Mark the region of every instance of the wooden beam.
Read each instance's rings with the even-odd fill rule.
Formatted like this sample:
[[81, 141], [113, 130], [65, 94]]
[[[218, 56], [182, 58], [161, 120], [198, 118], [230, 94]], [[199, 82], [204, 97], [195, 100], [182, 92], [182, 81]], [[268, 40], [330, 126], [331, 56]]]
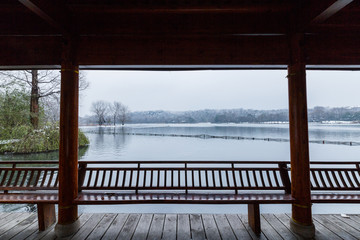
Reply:
[[[82, 13], [76, 14], [75, 21], [76, 25], [74, 27], [79, 34], [85, 36], [105, 36], [133, 35], [144, 36], [169, 36], [182, 35], [195, 36], [209, 34], [219, 36], [223, 35], [248, 34], [270, 35], [271, 34], [286, 34], [288, 29], [288, 18], [287, 14], [274, 14], [270, 12], [261, 14], [262, 18], [255, 14], [213, 13], [183, 14], [173, 14], [169, 13], [155, 14], [148, 13], [144, 14], [131, 13], [115, 14], [108, 14], [108, 15], [92, 13]], [[267, 19], [264, 22], [263, 18]]]
[[152, 2], [140, 0], [135, 0], [131, 1], [124, 1], [108, 2], [105, 6], [102, 1], [96, 2], [82, 1], [78, 1], [75, 3], [69, 3], [68, 5], [70, 9], [76, 12], [101, 13], [156, 13], [170, 13], [174, 14], [185, 13], [213, 13], [217, 12], [228, 13], [262, 13], [271, 12], [275, 13], [280, 12], [285, 12], [291, 9], [293, 6], [292, 2], [282, 1], [283, 2], [275, 1], [258, 2], [250, 1], [226, 1], [216, 4], [210, 1], [152, 1]]
[[292, 204], [292, 230], [305, 237], [311, 237], [315, 234], [314, 227], [312, 220], [310, 186], [310, 174], [309, 151], [308, 128], [307, 105], [306, 82], [305, 53], [304, 52], [303, 44], [304, 39], [302, 34], [295, 34], [290, 38], [291, 61], [288, 67], [288, 80], [289, 102], [289, 121], [290, 143], [291, 167], [291, 193], [296, 202]]
[[320, 14], [313, 19], [312, 22], [312, 23], [319, 24], [324, 22], [331, 17], [340, 11], [353, 1], [354, 0], [338, 0], [330, 6]]
[[[175, 37], [139, 37], [135, 36], [117, 37], [81, 37], [78, 56], [79, 65], [101, 65], [105, 66], [124, 65], [250, 65], [289, 65], [289, 47], [286, 36], [191, 36], [185, 37], [180, 35]], [[4, 67], [9, 66], [38, 66], [61, 65], [62, 38], [58, 36], [39, 37], [29, 36], [27, 37], [0, 37], [0, 66]], [[322, 35], [305, 35], [305, 47], [306, 53], [305, 60], [307, 65], [360, 65], [360, 48], [358, 42], [360, 35], [350, 35], [340, 36], [326, 34]]]

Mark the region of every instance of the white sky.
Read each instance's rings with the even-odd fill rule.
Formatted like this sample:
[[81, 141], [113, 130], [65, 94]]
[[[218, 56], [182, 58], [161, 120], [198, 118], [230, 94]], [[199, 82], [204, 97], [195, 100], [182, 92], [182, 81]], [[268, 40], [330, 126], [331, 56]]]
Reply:
[[[165, 71], [161, 72], [147, 71], [86, 71], [86, 78], [91, 86], [81, 94], [80, 105], [80, 116], [91, 115], [91, 105], [93, 101], [102, 100], [111, 102], [119, 101], [128, 106], [131, 111], [160, 110], [183, 111], [187, 110], [244, 108], [261, 109], [283, 109], [288, 107], [287, 78], [287, 70], [253, 70], [249, 71], [241, 70], [235, 71]], [[342, 71], [307, 71], [308, 107], [321, 106], [337, 107], [342, 106], [360, 106], [360, 72]]]

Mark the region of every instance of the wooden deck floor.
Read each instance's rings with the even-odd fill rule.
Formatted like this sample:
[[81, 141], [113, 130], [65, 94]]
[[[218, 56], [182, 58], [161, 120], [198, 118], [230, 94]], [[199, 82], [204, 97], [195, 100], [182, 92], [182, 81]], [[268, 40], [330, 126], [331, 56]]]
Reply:
[[[80, 216], [81, 227], [77, 233], [67, 239], [70, 239], [150, 239], [164, 239], [168, 240], [175, 239], [221, 239], [225, 240], [238, 239], [300, 239], [289, 230], [289, 216], [286, 214], [262, 214], [261, 225], [262, 223], [262, 234], [257, 238], [248, 227], [246, 215], [226, 214], [93, 214], [85, 213]], [[37, 231], [37, 217], [35, 213], [0, 213], [0, 239], [56, 239], [53, 229], [54, 226], [43, 232]], [[314, 220], [316, 228], [316, 239], [360, 239], [360, 215], [350, 215], [350, 218], [343, 218], [338, 215], [314, 215]]]

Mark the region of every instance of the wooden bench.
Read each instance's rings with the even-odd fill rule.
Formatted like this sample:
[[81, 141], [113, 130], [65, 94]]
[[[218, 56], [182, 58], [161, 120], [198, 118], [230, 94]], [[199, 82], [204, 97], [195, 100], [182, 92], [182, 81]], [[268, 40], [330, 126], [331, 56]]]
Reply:
[[42, 231], [51, 225], [56, 222], [55, 206], [58, 202], [58, 162], [50, 161], [12, 161], [10, 162], [0, 162], [0, 190], [4, 192], [0, 194], [0, 203], [25, 204], [37, 204], [38, 220], [39, 230]]
[[[79, 161], [79, 195], [73, 202], [80, 205], [97, 204], [136, 204], [147, 203], [152, 204], [161, 203], [184, 204], [248, 204], [248, 210], [249, 224], [255, 233], [260, 233], [260, 217], [259, 204], [279, 204], [292, 203], [289, 162], [261, 161], [257, 162], [241, 161], [148, 161], [144, 162], [132, 161]], [[39, 227], [40, 231], [44, 229], [55, 221], [54, 205], [58, 200], [57, 192], [58, 186], [57, 162], [29, 161], [25, 162], [2, 162], [0, 170], [0, 190], [5, 191], [0, 196], [0, 203], [32, 203], [38, 205]], [[356, 191], [360, 190], [360, 180], [359, 163], [349, 162], [311, 162], [312, 201], [316, 203], [360, 203], [360, 194]]]

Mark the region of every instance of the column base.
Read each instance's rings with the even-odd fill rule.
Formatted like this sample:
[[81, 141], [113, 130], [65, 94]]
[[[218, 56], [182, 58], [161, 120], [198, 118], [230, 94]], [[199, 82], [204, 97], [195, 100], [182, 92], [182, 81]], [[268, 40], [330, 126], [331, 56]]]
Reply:
[[60, 238], [67, 237], [77, 232], [80, 226], [80, 222], [78, 218], [76, 221], [70, 224], [61, 224], [57, 223], [55, 227], [55, 232], [56, 236]]
[[310, 225], [302, 225], [298, 223], [297, 223], [292, 219], [290, 219], [290, 229], [295, 233], [306, 239], [312, 239], [315, 235], [315, 228], [314, 224]]

